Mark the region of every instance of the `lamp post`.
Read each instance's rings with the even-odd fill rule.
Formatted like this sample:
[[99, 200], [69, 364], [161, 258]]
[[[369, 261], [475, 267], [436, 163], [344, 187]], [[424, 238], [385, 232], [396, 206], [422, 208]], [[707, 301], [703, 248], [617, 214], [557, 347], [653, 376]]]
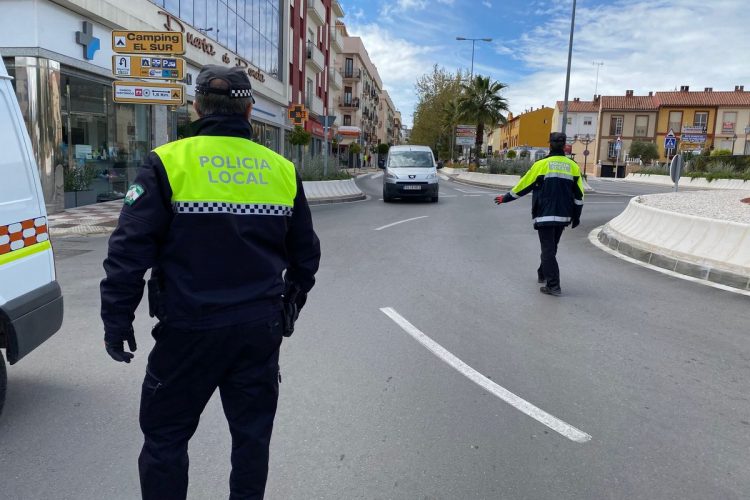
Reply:
[[572, 56], [573, 39], [575, 20], [576, 0], [573, 0], [571, 24], [569, 43], [566, 79], [564, 102], [563, 116], [562, 129], [561, 131], [564, 135], [566, 131], [568, 108], [568, 104], [571, 68]]
[[473, 70], [474, 58], [475, 42], [478, 41], [491, 42], [494, 40], [491, 38], [474, 38], [456, 37], [456, 40], [461, 41], [472, 41], [472, 47], [471, 70], [471, 75], [470, 77], [473, 81]]
[[585, 180], [587, 177], [587, 160], [590, 153], [588, 149], [588, 145], [596, 140], [589, 135], [591, 134], [587, 134], [584, 136], [576, 136], [576, 140], [580, 141], [584, 146], [584, 153], [583, 151], [584, 159], [584, 168], [582, 176]]
[[735, 147], [735, 143], [737, 139], [737, 135], [735, 132], [732, 137], [732, 156], [734, 155]]

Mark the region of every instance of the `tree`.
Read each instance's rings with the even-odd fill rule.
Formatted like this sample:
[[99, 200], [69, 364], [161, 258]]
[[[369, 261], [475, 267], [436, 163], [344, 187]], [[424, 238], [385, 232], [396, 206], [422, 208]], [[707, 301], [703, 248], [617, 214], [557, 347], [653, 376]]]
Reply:
[[444, 108], [461, 92], [461, 71], [454, 74], [435, 64], [431, 72], [420, 77], [415, 84], [415, 88], [418, 100], [414, 115], [414, 123], [411, 133], [409, 144], [415, 144], [426, 145], [435, 149], [439, 143], [447, 151], [452, 139], [452, 131], [445, 125], [444, 116]]
[[389, 149], [389, 145], [385, 143], [382, 143], [377, 146], [377, 154], [382, 155], [387, 154]]
[[477, 168], [479, 164], [479, 154], [482, 150], [483, 139], [485, 124], [493, 128], [497, 125], [508, 123], [503, 113], [508, 111], [508, 101], [499, 94], [508, 86], [499, 82], [491, 82], [489, 77], [478, 75], [467, 84], [462, 84], [462, 92], [458, 99], [459, 118], [476, 124], [475, 161]]
[[300, 163], [300, 169], [304, 169], [304, 161], [302, 155], [302, 146], [305, 146], [309, 144], [311, 140], [312, 134], [303, 129], [301, 126], [297, 125], [293, 129], [288, 136], [288, 140], [290, 144], [298, 146], [298, 159]]
[[658, 150], [656, 144], [652, 142], [634, 141], [629, 148], [629, 156], [632, 158], [640, 158], [643, 163], [650, 163], [659, 157]]
[[443, 108], [442, 118], [443, 124], [443, 132], [447, 132], [450, 143], [450, 161], [454, 161], [455, 130], [459, 122], [460, 110], [459, 110], [456, 97], [446, 103]]

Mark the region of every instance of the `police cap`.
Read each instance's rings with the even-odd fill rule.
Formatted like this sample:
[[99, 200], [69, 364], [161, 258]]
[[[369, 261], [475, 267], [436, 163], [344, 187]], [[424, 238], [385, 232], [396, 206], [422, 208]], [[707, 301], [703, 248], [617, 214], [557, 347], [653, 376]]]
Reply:
[[566, 138], [567, 140], [566, 134], [559, 132], [554, 132], [550, 134], [549, 139], [550, 144], [560, 144], [564, 145], [566, 142]]
[[[251, 83], [248, 75], [246, 71], [239, 67], [230, 67], [215, 65], [206, 65], [201, 70], [196, 80], [196, 92], [202, 94], [214, 94], [223, 95], [233, 98], [250, 98], [255, 103], [253, 96]], [[213, 80], [222, 80], [227, 85], [210, 85]]]

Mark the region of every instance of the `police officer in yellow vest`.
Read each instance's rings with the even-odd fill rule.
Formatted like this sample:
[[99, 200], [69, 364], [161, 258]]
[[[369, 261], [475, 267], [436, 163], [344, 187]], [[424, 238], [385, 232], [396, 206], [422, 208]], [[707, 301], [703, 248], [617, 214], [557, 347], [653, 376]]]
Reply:
[[152, 332], [156, 342], [149, 356], [141, 397], [140, 422], [145, 441], [138, 461], [143, 499], [186, 499], [188, 480], [188, 441], [196, 430], [202, 410], [218, 387], [232, 438], [230, 489], [232, 499], [262, 499], [268, 471], [269, 444], [277, 403], [280, 378], [278, 360], [282, 337], [291, 333], [296, 316], [305, 302], [319, 264], [320, 248], [301, 181], [292, 163], [253, 141], [249, 119], [254, 101], [248, 74], [240, 69], [206, 65], [197, 78], [195, 107], [200, 119], [193, 124], [197, 135], [161, 146], [151, 152], [128, 191], [116, 230], [110, 238], [108, 255], [104, 263], [106, 277], [101, 284], [101, 312], [106, 350], [115, 361], [129, 362], [136, 345], [132, 324], [134, 313], [143, 295], [145, 270], [153, 268], [149, 288], [150, 310], [160, 320]]
[[565, 156], [566, 134], [555, 132], [550, 135], [550, 152], [548, 156], [534, 163], [529, 170], [509, 192], [494, 199], [496, 204], [508, 203], [532, 192], [532, 218], [539, 237], [541, 249], [541, 263], [537, 271], [539, 283], [547, 283], [539, 289], [544, 294], [558, 296], [562, 294], [559, 276], [559, 269], [556, 257], [559, 242], [565, 227], [572, 224], [573, 229], [579, 225], [583, 206], [584, 191], [579, 165]]

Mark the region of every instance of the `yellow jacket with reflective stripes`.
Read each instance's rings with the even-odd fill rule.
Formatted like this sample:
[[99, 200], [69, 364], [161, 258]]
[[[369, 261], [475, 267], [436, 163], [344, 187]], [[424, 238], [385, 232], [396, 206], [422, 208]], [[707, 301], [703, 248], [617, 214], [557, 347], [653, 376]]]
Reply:
[[519, 181], [503, 198], [504, 204], [532, 192], [532, 216], [535, 227], [550, 225], [561, 225], [566, 226], [572, 222], [580, 219], [583, 206], [584, 192], [580, 169], [577, 163], [564, 156], [549, 156], [534, 163], [529, 170]]
[[161, 289], [160, 318], [165, 324], [184, 329], [216, 328], [261, 320], [280, 311], [285, 281], [296, 283], [305, 294], [312, 288], [320, 257], [320, 249], [302, 184], [292, 163], [274, 152], [250, 140], [252, 131], [244, 117], [210, 116], [199, 120], [197, 136], [169, 143], [154, 150], [139, 171], [127, 195], [117, 228], [110, 239], [108, 256], [104, 263], [107, 276], [102, 282], [102, 315], [106, 330], [129, 329], [143, 289], [143, 275], [151, 267]]

